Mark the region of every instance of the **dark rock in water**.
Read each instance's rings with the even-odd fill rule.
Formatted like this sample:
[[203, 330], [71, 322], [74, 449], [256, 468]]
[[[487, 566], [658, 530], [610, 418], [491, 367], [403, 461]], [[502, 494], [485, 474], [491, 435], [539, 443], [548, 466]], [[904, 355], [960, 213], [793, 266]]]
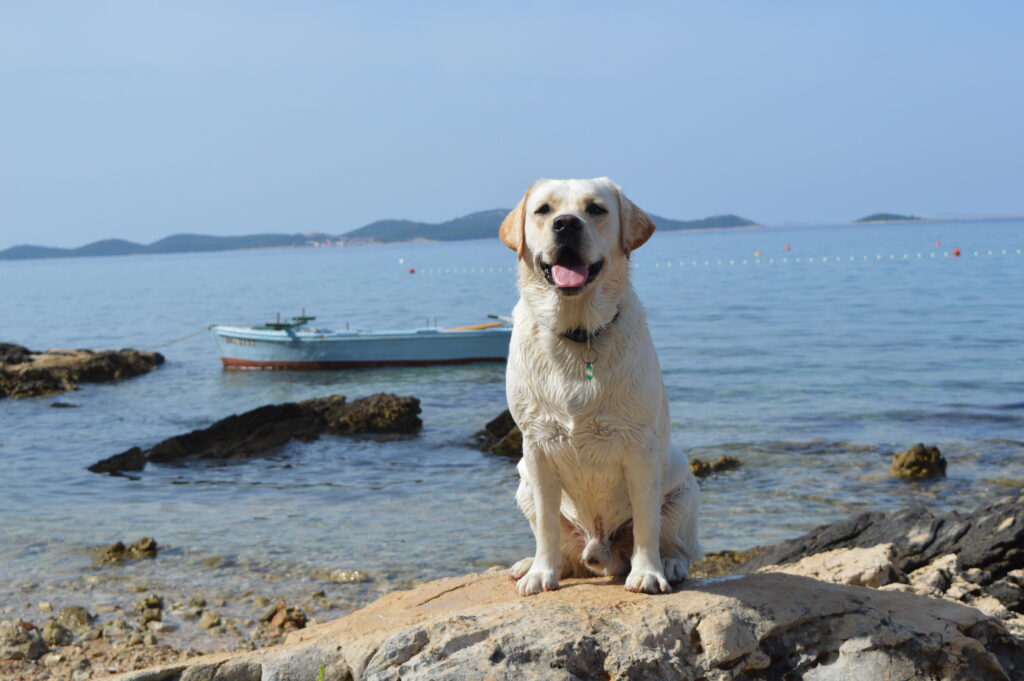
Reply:
[[50, 408], [78, 408], [78, 405], [72, 403], [56, 401], [50, 404]]
[[804, 557], [839, 548], [864, 548], [892, 542], [898, 552], [897, 567], [904, 572], [913, 571], [944, 555], [955, 554], [957, 567], [964, 572], [974, 569], [987, 572], [989, 581], [998, 580], [1014, 570], [1024, 569], [1024, 490], [1015, 495], [982, 504], [967, 514], [954, 513], [937, 516], [922, 506], [886, 513], [865, 512], [836, 523], [822, 526], [802, 536], [780, 543], [744, 564], [741, 569], [750, 570], [769, 565], [795, 562]]
[[890, 471], [893, 476], [908, 480], [920, 480], [938, 477], [945, 477], [947, 462], [936, 446], [926, 446], [922, 443], [918, 443], [907, 450], [895, 455], [892, 460]]
[[0, 364], [16, 364], [31, 361], [32, 352], [23, 346], [15, 344], [4, 343], [0, 343]]
[[139, 471], [143, 470], [146, 460], [146, 454], [138, 447], [134, 447], [120, 454], [108, 458], [100, 461], [88, 467], [88, 471], [99, 473], [118, 473], [124, 471]]
[[126, 561], [147, 558], [156, 558], [159, 548], [157, 542], [152, 537], [144, 537], [126, 547], [123, 542], [118, 541], [100, 551], [97, 556], [97, 563], [101, 565], [118, 563]]
[[729, 456], [723, 456], [716, 461], [708, 463], [698, 458], [694, 458], [690, 460], [690, 471], [697, 477], [702, 478], [707, 477], [714, 473], [718, 473], [736, 469], [742, 466], [742, 462], [737, 458]]
[[[162, 354], [128, 349], [116, 351], [71, 350], [54, 349], [41, 353], [19, 354], [20, 351], [7, 350], [4, 356], [13, 359], [0, 361], [0, 397], [29, 397], [53, 394], [74, 390], [83, 382], [108, 382], [146, 373], [164, 363]], [[4, 344], [3, 348], [20, 347]]]
[[135, 448], [101, 461], [89, 467], [89, 471], [112, 473], [130, 470], [141, 470], [146, 462], [171, 462], [194, 458], [204, 460], [237, 460], [270, 453], [293, 440], [314, 441], [322, 434], [407, 434], [416, 432], [422, 425], [419, 400], [413, 397], [404, 397], [388, 394], [376, 394], [350, 402], [340, 395], [312, 399], [301, 402], [265, 406], [220, 420], [209, 427], [165, 440], [147, 450]]
[[507, 409], [494, 419], [486, 424], [484, 429], [475, 434], [475, 440], [479, 448], [483, 451], [509, 457], [517, 458], [522, 456], [522, 434], [512, 417]]

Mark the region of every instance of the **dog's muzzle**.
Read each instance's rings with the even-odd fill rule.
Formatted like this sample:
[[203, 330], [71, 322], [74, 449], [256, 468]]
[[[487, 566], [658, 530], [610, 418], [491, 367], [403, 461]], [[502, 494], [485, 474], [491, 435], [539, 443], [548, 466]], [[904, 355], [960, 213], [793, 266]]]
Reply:
[[546, 279], [560, 294], [571, 296], [579, 293], [598, 276], [602, 269], [604, 264], [603, 260], [588, 265], [581, 259], [576, 251], [568, 247], [561, 247], [552, 263], [546, 263], [541, 259], [540, 266]]

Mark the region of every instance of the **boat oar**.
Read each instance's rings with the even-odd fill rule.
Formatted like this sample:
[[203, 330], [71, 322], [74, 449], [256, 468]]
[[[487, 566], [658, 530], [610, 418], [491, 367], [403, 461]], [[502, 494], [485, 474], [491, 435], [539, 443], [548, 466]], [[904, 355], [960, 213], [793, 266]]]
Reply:
[[475, 330], [479, 330], [503, 326], [503, 322], [489, 322], [491, 323], [486, 323], [443, 329], [442, 332], [453, 332]]

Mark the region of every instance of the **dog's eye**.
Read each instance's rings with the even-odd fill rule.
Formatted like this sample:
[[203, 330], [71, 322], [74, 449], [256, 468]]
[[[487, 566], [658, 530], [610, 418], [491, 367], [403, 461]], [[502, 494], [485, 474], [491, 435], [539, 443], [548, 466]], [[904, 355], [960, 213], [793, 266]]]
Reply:
[[608, 211], [604, 207], [596, 203], [592, 203], [587, 206], [586, 211], [589, 215], [594, 216], [598, 216], [606, 214]]
[[551, 209], [547, 203], [543, 204], [535, 210], [535, 214], [545, 215], [549, 213]]

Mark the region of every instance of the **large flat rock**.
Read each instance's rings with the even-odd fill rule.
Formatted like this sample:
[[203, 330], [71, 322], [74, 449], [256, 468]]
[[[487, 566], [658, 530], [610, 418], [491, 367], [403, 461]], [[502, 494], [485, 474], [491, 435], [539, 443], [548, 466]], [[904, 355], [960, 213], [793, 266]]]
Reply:
[[829, 583], [797, 575], [765, 573], [730, 578], [690, 580], [675, 593], [661, 596], [634, 595], [608, 579], [567, 580], [560, 590], [521, 599], [504, 572], [493, 572], [435, 581], [411, 591], [395, 592], [344, 618], [292, 634], [283, 645], [259, 651], [194, 658], [177, 664], [119, 675], [120, 681], [313, 681], [323, 665], [326, 680], [416, 680], [523, 679], [552, 680], [617, 679], [646, 680], [803, 679], [810, 681], [849, 679], [944, 679], [1001, 680], [1024, 678], [1024, 641], [1009, 635], [1000, 622], [962, 604], [913, 594]]

